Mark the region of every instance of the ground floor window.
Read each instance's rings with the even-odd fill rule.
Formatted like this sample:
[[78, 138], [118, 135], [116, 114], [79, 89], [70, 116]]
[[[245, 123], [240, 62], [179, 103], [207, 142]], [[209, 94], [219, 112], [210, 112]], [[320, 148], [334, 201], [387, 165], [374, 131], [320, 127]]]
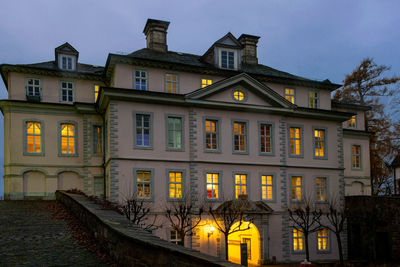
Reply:
[[179, 235], [177, 231], [175, 230], [171, 230], [170, 233], [170, 242], [173, 243], [178, 244], [181, 242], [181, 238], [180, 240]]
[[293, 239], [293, 251], [298, 252], [300, 252], [304, 250], [304, 238], [303, 231], [300, 229], [293, 228], [293, 233], [292, 231]]
[[328, 229], [324, 228], [317, 231], [318, 247], [318, 251], [327, 251], [329, 249], [328, 242]]

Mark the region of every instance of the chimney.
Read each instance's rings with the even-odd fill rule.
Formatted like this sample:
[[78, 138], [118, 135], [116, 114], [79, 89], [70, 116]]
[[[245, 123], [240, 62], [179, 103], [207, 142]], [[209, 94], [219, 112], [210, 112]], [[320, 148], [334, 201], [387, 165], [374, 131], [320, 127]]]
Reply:
[[162, 52], [167, 52], [167, 49], [168, 51], [166, 36], [167, 38], [167, 30], [170, 22], [152, 19], [148, 19], [143, 31], [143, 32], [146, 36], [146, 40], [147, 48]]
[[238, 40], [242, 45], [243, 46], [242, 53], [242, 61], [241, 59], [242, 64], [258, 64], [257, 51], [257, 47], [258, 39], [261, 37], [246, 34], [242, 34], [238, 39]]

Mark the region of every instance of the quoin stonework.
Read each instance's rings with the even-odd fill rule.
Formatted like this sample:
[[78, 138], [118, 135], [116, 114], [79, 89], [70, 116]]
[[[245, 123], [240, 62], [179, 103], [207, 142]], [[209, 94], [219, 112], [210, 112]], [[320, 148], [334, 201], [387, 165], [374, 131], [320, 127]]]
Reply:
[[[56, 48], [54, 60], [40, 63], [14, 65], [6, 64], [0, 65], [2, 78], [8, 91], [8, 100], [0, 100], [0, 107], [4, 116], [5, 160], [5, 198], [10, 199], [54, 199], [55, 190], [77, 188], [89, 195], [102, 195], [113, 201], [121, 201], [131, 196], [147, 202], [161, 214], [165, 204], [184, 199], [199, 207], [205, 203], [217, 207], [230, 200], [245, 196], [254, 216], [254, 223], [249, 230], [230, 235], [227, 245], [219, 232], [214, 231], [210, 220], [206, 219], [186, 241], [188, 247], [223, 258], [226, 245], [229, 249], [230, 260], [238, 262], [240, 243], [248, 243], [249, 263], [259, 264], [275, 258], [279, 262], [299, 261], [305, 259], [304, 236], [293, 228], [286, 209], [308, 197], [319, 203], [326, 203], [337, 197], [343, 206], [345, 195], [370, 195], [370, 170], [368, 133], [365, 129], [364, 114], [368, 107], [331, 101], [331, 92], [341, 86], [328, 80], [318, 81], [297, 76], [260, 64], [257, 55], [258, 36], [243, 34], [238, 38], [229, 33], [213, 43], [202, 56], [169, 51], [167, 41], [169, 22], [149, 19], [143, 31], [146, 37], [146, 47], [126, 55], [109, 54], [104, 67], [85, 64], [79, 61], [79, 52], [67, 42]], [[315, 260], [338, 259], [337, 245], [333, 234], [323, 229], [310, 235], [310, 257]], [[172, 242], [179, 242], [176, 232], [166, 225], [154, 233]]]

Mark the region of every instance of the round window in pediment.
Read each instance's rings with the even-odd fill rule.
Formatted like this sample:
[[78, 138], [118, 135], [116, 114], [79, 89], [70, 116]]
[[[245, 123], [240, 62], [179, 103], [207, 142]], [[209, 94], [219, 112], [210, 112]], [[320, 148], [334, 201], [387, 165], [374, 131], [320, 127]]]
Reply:
[[246, 97], [246, 93], [243, 90], [239, 89], [235, 89], [233, 92], [233, 99], [238, 102], [242, 102], [246, 101], [247, 95]]

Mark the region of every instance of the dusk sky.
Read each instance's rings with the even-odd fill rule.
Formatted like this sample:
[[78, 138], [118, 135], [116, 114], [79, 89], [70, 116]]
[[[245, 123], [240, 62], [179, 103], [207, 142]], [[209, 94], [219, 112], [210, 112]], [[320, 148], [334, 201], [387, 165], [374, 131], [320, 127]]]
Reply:
[[[83, 63], [104, 66], [108, 53], [129, 53], [145, 47], [145, 37], [142, 32], [147, 18], [152, 18], [170, 21], [167, 40], [169, 50], [202, 55], [215, 42], [229, 31], [238, 38], [242, 33], [260, 36], [258, 47], [259, 63], [304, 77], [320, 80], [328, 79], [339, 84], [365, 57], [373, 57], [376, 63], [392, 67], [391, 75], [395, 73], [400, 75], [400, 1], [396, 0], [375, 1], [367, 0], [266, 0], [240, 1], [234, 0], [160, 1], [87, 1], [27, 0], [25, 1], [3, 1], [0, 11], [0, 63], [19, 64], [40, 62], [54, 60], [54, 48], [67, 41], [79, 51], [79, 61]], [[8, 98], [4, 82], [0, 81], [0, 98]], [[3, 166], [3, 138], [1, 133], [0, 155], [1, 169]], [[0, 132], [3, 133], [3, 122], [1, 117]], [[0, 196], [2, 193], [2, 182], [0, 182]]]

